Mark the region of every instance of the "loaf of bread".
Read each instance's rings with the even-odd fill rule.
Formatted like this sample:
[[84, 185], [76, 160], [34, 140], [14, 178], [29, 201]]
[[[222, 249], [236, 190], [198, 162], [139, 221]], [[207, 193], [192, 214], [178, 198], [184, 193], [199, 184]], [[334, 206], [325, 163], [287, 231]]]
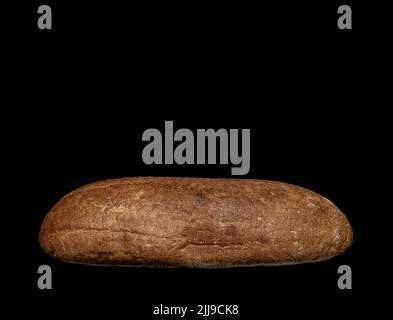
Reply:
[[84, 186], [66, 195], [52, 208], [43, 221], [39, 236], [40, 245], [48, 254], [64, 261], [100, 265], [117, 265], [171, 267], [177, 266], [218, 268], [240, 266], [301, 263], [325, 260], [342, 253], [350, 247], [352, 242], [352, 229], [344, 214], [331, 202], [320, 195], [300, 187], [280, 182], [257, 180], [157, 177], [136, 177], [101, 181]]

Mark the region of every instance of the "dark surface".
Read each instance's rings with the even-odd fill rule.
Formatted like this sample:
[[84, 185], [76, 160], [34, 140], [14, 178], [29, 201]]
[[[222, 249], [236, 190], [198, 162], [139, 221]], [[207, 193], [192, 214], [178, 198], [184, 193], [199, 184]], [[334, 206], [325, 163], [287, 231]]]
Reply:
[[[182, 6], [111, 7], [107, 4], [53, 4], [54, 30], [41, 32], [35, 28], [35, 6], [27, 10], [25, 22], [30, 28], [26, 51], [30, 55], [21, 61], [30, 70], [19, 80], [27, 89], [23, 94], [31, 108], [21, 114], [19, 122], [25, 136], [17, 162], [23, 163], [27, 173], [24, 186], [28, 205], [23, 214], [28, 221], [28, 238], [30, 258], [32, 314], [48, 320], [57, 313], [74, 318], [76, 313], [82, 316], [140, 319], [151, 318], [153, 306], [162, 304], [195, 306], [199, 304], [239, 304], [241, 319], [289, 316], [310, 319], [325, 317], [351, 317], [353, 310], [380, 312], [370, 303], [373, 281], [370, 275], [380, 252], [370, 241], [375, 235], [380, 212], [370, 200], [376, 192], [372, 182], [380, 167], [370, 163], [378, 158], [383, 126], [379, 121], [377, 96], [371, 94], [366, 80], [375, 79], [371, 74], [378, 68], [378, 61], [370, 57], [371, 48], [377, 51], [375, 34], [371, 32], [365, 19], [367, 5], [353, 4], [358, 13], [354, 30], [341, 32], [336, 28], [337, 4], [303, 3], [296, 1], [291, 4], [279, 3], [257, 7], [231, 6], [187, 8]], [[328, 262], [282, 267], [265, 267], [218, 270], [96, 267], [68, 264], [54, 260], [41, 251], [38, 244], [38, 230], [43, 217], [62, 196], [81, 185], [102, 179], [138, 175], [230, 177], [230, 165], [166, 165], [146, 166], [141, 159], [143, 130], [153, 127], [163, 129], [164, 120], [174, 120], [174, 128], [251, 128], [251, 171], [246, 177], [284, 181], [311, 189], [332, 200], [347, 216], [354, 230], [353, 248], [344, 255]], [[53, 291], [39, 291], [36, 286], [38, 265], [49, 264], [53, 271]], [[353, 268], [353, 290], [342, 291], [337, 288], [337, 269], [343, 263]], [[42, 302], [48, 312], [42, 313]]]

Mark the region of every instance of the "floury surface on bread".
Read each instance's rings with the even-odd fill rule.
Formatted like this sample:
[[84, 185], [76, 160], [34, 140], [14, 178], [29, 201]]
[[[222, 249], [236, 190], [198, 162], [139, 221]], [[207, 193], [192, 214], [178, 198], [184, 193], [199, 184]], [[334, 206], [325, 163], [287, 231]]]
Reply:
[[345, 215], [331, 202], [322, 196], [304, 188], [280, 182], [262, 180], [159, 177], [131, 177], [96, 182], [82, 187], [66, 195], [48, 213], [41, 226], [39, 239], [42, 249], [50, 255], [63, 261], [99, 265], [118, 265], [164, 267], [194, 267], [221, 268], [239, 266], [291, 264], [325, 260], [345, 252], [351, 245], [353, 236], [351, 227]]

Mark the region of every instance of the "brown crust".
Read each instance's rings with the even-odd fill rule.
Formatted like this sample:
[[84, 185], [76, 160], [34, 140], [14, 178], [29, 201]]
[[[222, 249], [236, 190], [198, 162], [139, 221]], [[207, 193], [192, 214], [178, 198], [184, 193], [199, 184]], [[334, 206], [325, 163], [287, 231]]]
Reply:
[[260, 180], [153, 177], [135, 177], [102, 181], [83, 186], [62, 198], [49, 212], [42, 223], [39, 236], [40, 246], [50, 255], [65, 261], [80, 263], [110, 265], [144, 265], [148, 266], [227, 267], [247, 265], [288, 264], [324, 260], [344, 252], [352, 243], [352, 229], [344, 214], [331, 202], [318, 194], [300, 187], [280, 182]]

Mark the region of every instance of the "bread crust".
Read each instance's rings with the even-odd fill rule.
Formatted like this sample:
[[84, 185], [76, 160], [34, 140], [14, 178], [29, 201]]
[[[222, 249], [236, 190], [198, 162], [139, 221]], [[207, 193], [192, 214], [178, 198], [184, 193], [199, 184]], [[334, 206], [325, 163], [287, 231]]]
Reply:
[[290, 264], [325, 260], [342, 253], [351, 246], [353, 237], [352, 229], [345, 215], [331, 202], [315, 192], [296, 186], [280, 182], [262, 180], [159, 177], [130, 177], [96, 182], [82, 187], [66, 195], [52, 208], [43, 221], [39, 234], [41, 248], [50, 255], [64, 261], [89, 264], [164, 267], [198, 267], [215, 268], [256, 265]]

